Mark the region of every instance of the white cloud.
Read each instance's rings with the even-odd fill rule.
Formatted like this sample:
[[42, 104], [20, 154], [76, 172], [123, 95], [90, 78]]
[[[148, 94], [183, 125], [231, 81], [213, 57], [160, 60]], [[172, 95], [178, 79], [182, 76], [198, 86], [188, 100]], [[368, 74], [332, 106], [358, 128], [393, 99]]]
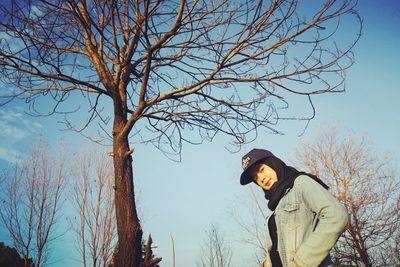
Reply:
[[20, 132], [20, 131], [32, 133], [36, 132], [39, 129], [43, 127], [40, 123], [33, 121], [29, 119], [28, 115], [24, 114], [16, 109], [15, 107], [14, 109], [0, 110], [0, 127], [3, 127], [3, 130], [10, 132], [10, 131], [15, 132]]
[[0, 123], [0, 136], [4, 137], [5, 138], [9, 138], [18, 140], [22, 139], [27, 135], [27, 131], [23, 129], [10, 125]]
[[19, 157], [24, 154], [18, 150], [17, 147], [23, 147], [20, 145], [33, 135], [38, 132], [38, 130], [42, 128], [42, 125], [23, 113], [18, 107], [14, 107], [6, 109], [0, 110], [0, 159], [10, 162], [14, 162]]
[[[0, 81], [0, 97], [4, 97], [5, 98], [0, 100], [0, 104], [7, 101], [7, 97], [9, 97], [15, 95], [17, 90], [15, 87], [9, 84], [6, 84]], [[1, 40], [1, 36], [0, 38]]]
[[38, 19], [43, 16], [44, 13], [35, 5], [34, 5], [31, 7], [30, 16], [32, 19], [36, 19], [36, 18]]
[[22, 113], [9, 110], [0, 110], [0, 119], [3, 121], [12, 121], [16, 119], [21, 119], [23, 117], [22, 114]]
[[11, 36], [5, 32], [3, 31], [1, 32], [0, 33], [0, 42], [3, 41], [9, 41], [11, 38]]
[[6, 148], [0, 147], [0, 159], [4, 160], [7, 162], [11, 163], [15, 163], [17, 160], [22, 158], [26, 155], [16, 150], [10, 148]]
[[0, 43], [3, 47], [5, 50], [5, 52], [15, 53], [18, 52], [25, 47], [25, 45], [21, 38], [20, 38], [14, 33], [10, 31], [5, 31], [0, 33]]
[[[42, 125], [40, 123], [25, 119], [23, 119], [21, 120], [21, 124], [23, 124], [26, 128], [27, 130], [28, 128], [29, 132], [33, 133], [37, 131], [38, 129], [42, 128]], [[27, 116], [29, 115], [24, 115]]]

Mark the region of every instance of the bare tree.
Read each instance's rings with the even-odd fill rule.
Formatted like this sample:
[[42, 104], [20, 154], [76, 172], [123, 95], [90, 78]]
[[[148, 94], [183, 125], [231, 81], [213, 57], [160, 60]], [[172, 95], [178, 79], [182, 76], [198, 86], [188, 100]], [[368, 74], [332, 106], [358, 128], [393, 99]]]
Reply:
[[55, 232], [55, 228], [58, 222], [59, 212], [62, 206], [63, 202], [61, 198], [67, 174], [65, 163], [65, 154], [61, 153], [58, 158], [56, 153], [51, 152], [47, 146], [42, 143], [38, 143], [32, 150], [27, 158], [18, 162], [13, 169], [7, 176], [4, 183], [1, 188], [1, 201], [2, 205], [0, 211], [1, 220], [12, 241], [15, 248], [24, 260], [26, 267], [30, 265], [31, 257], [34, 261], [34, 266], [39, 267], [46, 263], [48, 258], [49, 246], [60, 234]]
[[206, 238], [202, 247], [202, 255], [199, 262], [197, 264], [198, 267], [229, 267], [231, 264], [232, 250], [227, 243], [223, 236], [220, 232], [217, 226], [211, 225], [209, 229], [206, 232]]
[[[15, 248], [11, 248], [7, 246], [5, 246], [3, 242], [0, 242], [0, 266], [7, 266], [20, 267], [24, 267], [27, 265], [25, 259], [21, 258], [19, 254]], [[31, 266], [34, 267], [32, 260], [31, 259], [27, 266]]]
[[161, 262], [162, 258], [158, 257], [153, 254], [153, 249], [152, 251], [153, 245], [153, 241], [151, 235], [150, 233], [145, 244], [143, 244], [143, 267], [160, 267], [159, 262]]
[[322, 178], [330, 187], [331, 192], [343, 203], [350, 215], [350, 220], [348, 228], [334, 249], [335, 258], [339, 263], [354, 266], [399, 266], [399, 253], [395, 248], [397, 244], [400, 214], [400, 197], [398, 189], [399, 184], [392, 170], [389, 158], [371, 149], [366, 139], [353, 135], [341, 136], [334, 128], [321, 134], [316, 140], [302, 145], [298, 150], [298, 160], [303, 162], [308, 171], [313, 173]]
[[[118, 233], [117, 266], [140, 266], [142, 230], [136, 210], [132, 169], [131, 144], [150, 142], [166, 153], [179, 153], [184, 142], [195, 144], [211, 139], [220, 132], [231, 136], [234, 144], [240, 144], [254, 138], [259, 127], [276, 132], [274, 126], [283, 116], [279, 111], [289, 107], [290, 94], [305, 98], [313, 112], [308, 118], [299, 115], [298, 119], [311, 119], [315, 115], [311, 99], [312, 94], [344, 91], [344, 71], [354, 63], [351, 50], [360, 37], [361, 21], [355, 9], [356, 0], [333, 0], [309, 5], [308, 1], [286, 0], [264, 1], [238, 1], [218, 0], [214, 1], [110, 0], [59, 0], [49, 1], [12, 0], [0, 3], [0, 34], [2, 38], [0, 46], [0, 61], [2, 81], [10, 87], [2, 89], [1, 97], [6, 103], [17, 97], [29, 102], [31, 113], [65, 113], [67, 128], [80, 131], [95, 120], [108, 125], [100, 125], [106, 137], [112, 140], [114, 165], [116, 213]], [[78, 118], [69, 119], [67, 107], [63, 105], [70, 96], [83, 96], [88, 102], [89, 117], [80, 127]], [[112, 107], [112, 130], [107, 130], [110, 119], [104, 107]], [[342, 28], [354, 30], [353, 34], [340, 35]], [[55, 100], [52, 108], [48, 111], [49, 99]], [[39, 100], [44, 96], [46, 100], [45, 105]], [[340, 37], [340, 46], [335, 42]]]
[[73, 202], [77, 216], [77, 220], [72, 221], [73, 225], [73, 229], [76, 234], [77, 239], [78, 249], [82, 258], [83, 266], [105, 267], [111, 264], [114, 247], [116, 240], [116, 227], [114, 203], [112, 160], [106, 157], [105, 153], [101, 153], [93, 148], [79, 154], [75, 163], [75, 180], [72, 193], [73, 197]]
[[230, 214], [242, 233], [242, 238], [240, 242], [251, 247], [254, 252], [254, 260], [253, 262], [254, 266], [261, 266], [265, 258], [267, 253], [266, 240], [266, 236], [268, 232], [266, 221], [267, 217], [270, 213], [266, 204], [267, 204], [263, 194], [258, 194], [249, 186], [249, 193], [246, 197], [238, 198], [238, 203], [235, 203], [230, 209]]

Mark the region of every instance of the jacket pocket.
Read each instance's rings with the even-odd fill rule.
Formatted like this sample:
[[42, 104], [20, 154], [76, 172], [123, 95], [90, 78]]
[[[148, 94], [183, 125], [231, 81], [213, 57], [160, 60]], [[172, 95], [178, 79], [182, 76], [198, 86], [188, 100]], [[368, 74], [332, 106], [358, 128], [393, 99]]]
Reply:
[[299, 203], [287, 203], [283, 206], [283, 210], [290, 213], [291, 212], [293, 212], [299, 209], [300, 205]]
[[298, 244], [298, 228], [300, 224], [300, 203], [285, 203], [282, 208], [282, 218], [283, 228], [285, 232], [285, 237], [286, 237], [284, 241], [288, 255], [288, 259], [292, 259], [296, 251]]
[[292, 226], [296, 225], [298, 224], [298, 220], [300, 205], [299, 203], [286, 203], [282, 206], [279, 216], [280, 214], [281, 219], [281, 223], [285, 224], [289, 224]]

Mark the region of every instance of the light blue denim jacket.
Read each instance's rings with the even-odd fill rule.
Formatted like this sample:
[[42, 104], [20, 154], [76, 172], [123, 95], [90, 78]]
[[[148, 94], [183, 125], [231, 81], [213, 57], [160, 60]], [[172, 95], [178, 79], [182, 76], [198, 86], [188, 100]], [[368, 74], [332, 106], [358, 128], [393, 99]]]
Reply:
[[[294, 266], [293, 259], [303, 267], [333, 266], [329, 253], [330, 249], [334, 246], [337, 240], [346, 227], [348, 220], [348, 216], [344, 207], [331, 194], [315, 181], [306, 175], [302, 175], [296, 178], [293, 188], [288, 191], [280, 201], [274, 212], [278, 235], [278, 250], [284, 267], [289, 267]], [[272, 243], [269, 233], [267, 236], [267, 251], [271, 249]], [[272, 266], [268, 253], [267, 253], [266, 262], [268, 267]], [[267, 220], [267, 226], [271, 215]]]

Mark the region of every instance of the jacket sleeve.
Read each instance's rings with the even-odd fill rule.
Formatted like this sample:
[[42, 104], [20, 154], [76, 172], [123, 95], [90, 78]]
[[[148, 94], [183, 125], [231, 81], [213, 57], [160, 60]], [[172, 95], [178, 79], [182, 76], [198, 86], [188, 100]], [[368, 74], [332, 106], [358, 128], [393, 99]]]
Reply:
[[316, 214], [317, 223], [315, 228], [304, 242], [299, 247], [295, 254], [294, 259], [298, 263], [303, 267], [314, 266], [318, 266], [328, 254], [330, 250], [335, 244], [337, 240], [344, 230], [348, 222], [348, 215], [345, 208], [341, 205], [339, 201], [313, 179], [307, 176], [300, 176], [296, 179], [296, 183], [299, 187], [299, 191], [305, 204], [310, 210]]

